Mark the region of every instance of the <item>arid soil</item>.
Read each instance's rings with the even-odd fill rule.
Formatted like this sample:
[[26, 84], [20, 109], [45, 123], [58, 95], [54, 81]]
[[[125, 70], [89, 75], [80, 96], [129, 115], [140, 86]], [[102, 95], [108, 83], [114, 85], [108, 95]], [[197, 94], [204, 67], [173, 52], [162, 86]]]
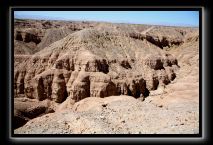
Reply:
[[14, 23], [14, 112], [13, 125], [15, 134], [125, 134], [195, 134], [199, 133], [199, 29], [187, 27], [172, 27], [136, 24], [118, 24], [99, 22], [57, 21], [31, 20], [20, 20], [16, 19]]

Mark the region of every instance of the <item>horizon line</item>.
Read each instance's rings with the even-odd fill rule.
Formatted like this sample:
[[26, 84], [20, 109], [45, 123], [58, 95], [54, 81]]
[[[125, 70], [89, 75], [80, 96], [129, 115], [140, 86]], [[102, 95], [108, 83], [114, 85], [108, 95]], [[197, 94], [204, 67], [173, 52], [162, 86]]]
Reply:
[[139, 25], [137, 24], [146, 25], [160, 26], [171, 27], [188, 27], [199, 28], [199, 26], [187, 24], [176, 24], [178, 25], [170, 24], [158, 24], [142, 23], [136, 23], [132, 22], [134, 23], [128, 22], [119, 22], [113, 21], [115, 22], [110, 21], [90, 20], [83, 20], [71, 19], [69, 20], [61, 18], [55, 18], [51, 19], [45, 18], [25, 18], [14, 16], [14, 19], [30, 20], [42, 20], [57, 21], [65, 21], [69, 22], [67, 21], [84, 22], [82, 21], [89, 22], [95, 22], [102, 23], [100, 22], [105, 23], [111, 23], [122, 24]]

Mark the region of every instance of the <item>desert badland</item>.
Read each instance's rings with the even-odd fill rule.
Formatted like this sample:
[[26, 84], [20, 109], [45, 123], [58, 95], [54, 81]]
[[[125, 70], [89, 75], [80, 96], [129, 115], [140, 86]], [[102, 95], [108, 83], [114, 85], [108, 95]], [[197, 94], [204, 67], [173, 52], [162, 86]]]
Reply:
[[80, 21], [27, 20], [21, 19], [14, 19], [14, 77], [13, 81], [14, 89], [14, 116], [12, 121], [15, 134], [195, 134], [199, 133], [199, 28], [193, 27], [180, 27], [134, 24], [124, 24], [100, 22]]

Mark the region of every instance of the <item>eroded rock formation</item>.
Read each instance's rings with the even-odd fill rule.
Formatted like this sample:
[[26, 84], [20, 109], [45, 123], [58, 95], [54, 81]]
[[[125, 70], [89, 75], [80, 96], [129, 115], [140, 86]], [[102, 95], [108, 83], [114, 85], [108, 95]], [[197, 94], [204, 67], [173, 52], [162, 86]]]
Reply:
[[[184, 92], [184, 89], [190, 88], [189, 81], [197, 82], [191, 86], [197, 91], [191, 94], [191, 96], [198, 96], [198, 89], [197, 85], [199, 68], [199, 30], [195, 28], [171, 27], [125, 24], [116, 24], [97, 22], [86, 22], [30, 20], [16, 20], [14, 24], [15, 28], [14, 35], [14, 76], [13, 80], [14, 92], [14, 118], [13, 122], [14, 128], [18, 128], [33, 118], [56, 111], [48, 117], [43, 117], [45, 123], [42, 123], [42, 129], [50, 131], [64, 133], [67, 127], [65, 122], [65, 129], [59, 131], [58, 127], [52, 128], [45, 124], [46, 120], [51, 124], [58, 116], [57, 123], [52, 124], [59, 124], [63, 126], [63, 123], [58, 123], [58, 120], [63, 121], [65, 112], [73, 111], [70, 116], [75, 122], [81, 119], [81, 115], [76, 116], [76, 112], [80, 111], [93, 111], [87, 114], [92, 117], [88, 122], [89, 124], [96, 120], [97, 132], [103, 133], [103, 128], [99, 126], [104, 124], [111, 127], [111, 132], [120, 133], [118, 123], [119, 118], [113, 119], [117, 116], [121, 115], [120, 124], [123, 124], [123, 132], [128, 133], [130, 128], [135, 132], [139, 127], [134, 125], [141, 124], [145, 134], [150, 128], [147, 124], [151, 123], [151, 126], [156, 126], [156, 121], [162, 120], [161, 123], [164, 124], [165, 116], [170, 116], [173, 120], [168, 119], [167, 122], [172, 123], [176, 121], [173, 116], [177, 111], [169, 113], [168, 108], [164, 108], [165, 102], [174, 103], [180, 102], [175, 100], [176, 96], [186, 98], [188, 91]], [[34, 123], [26, 124], [24, 130], [15, 130], [19, 133], [23, 133], [35, 124], [33, 131], [37, 132], [40, 126], [40, 122], [36, 125], [36, 118]], [[85, 120], [83, 119], [79, 127], [72, 125], [74, 132], [82, 133], [84, 129]], [[184, 108], [189, 107], [185, 111], [193, 107], [181, 103]], [[109, 124], [105, 121], [114, 119], [114, 122]], [[150, 102], [157, 105], [150, 108]], [[177, 78], [182, 79], [179, 83], [176, 84]], [[151, 133], [155, 133], [158, 128], [152, 130]], [[125, 129], [126, 124], [133, 124]], [[90, 115], [99, 111], [98, 118], [96, 114]], [[175, 93], [171, 91], [176, 89], [179, 90]], [[108, 112], [112, 115], [107, 119]], [[95, 127], [89, 125], [89, 130]], [[126, 116], [130, 116], [128, 120], [125, 120]], [[190, 77], [196, 76], [196, 80]], [[180, 132], [178, 128], [175, 132]], [[118, 115], [113, 114], [117, 111]], [[147, 114], [153, 114], [147, 117]], [[81, 131], [77, 130], [82, 127]]]
[[[148, 96], [149, 91], [157, 89], [159, 85], [161, 86], [166, 85], [175, 78], [175, 72], [174, 67], [178, 67], [178, 62], [171, 54], [167, 54], [157, 47], [146, 40], [141, 41], [125, 36], [119, 38], [110, 31], [108, 32], [100, 32], [90, 28], [69, 35], [63, 39], [54, 43], [48, 47], [33, 55], [29, 60], [22, 63], [16, 68], [16, 70], [14, 82], [17, 89], [16, 95], [23, 94], [30, 98], [36, 98], [41, 101], [48, 98], [58, 103], [63, 102], [69, 95], [73, 100], [78, 101], [88, 97], [105, 97], [115, 95], [129, 95], [137, 98], [141, 96]], [[127, 44], [129, 53], [127, 53], [127, 49], [125, 45], [117, 45], [124, 39], [129, 43]], [[110, 44], [105, 46], [104, 43]], [[117, 48], [119, 51], [115, 52]]]

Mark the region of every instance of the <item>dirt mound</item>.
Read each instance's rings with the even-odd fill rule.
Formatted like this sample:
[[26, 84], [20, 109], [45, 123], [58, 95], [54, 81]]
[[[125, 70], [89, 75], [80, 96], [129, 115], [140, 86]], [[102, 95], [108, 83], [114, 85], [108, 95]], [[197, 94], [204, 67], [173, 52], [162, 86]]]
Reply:
[[[74, 109], [68, 109], [59, 111], [52, 114], [48, 114], [37, 118], [30, 121], [23, 126], [15, 130], [15, 134], [23, 133], [30, 134], [53, 134], [57, 133], [64, 134], [160, 134], [164, 133], [173, 134], [196, 134], [198, 130], [198, 126], [197, 122], [198, 118], [197, 110], [197, 106], [193, 106], [186, 104], [182, 107], [179, 106], [171, 108], [158, 107], [150, 104], [141, 102], [129, 96], [113, 96], [106, 98], [87, 98], [75, 104]], [[156, 125], [156, 123], [161, 125]]]

